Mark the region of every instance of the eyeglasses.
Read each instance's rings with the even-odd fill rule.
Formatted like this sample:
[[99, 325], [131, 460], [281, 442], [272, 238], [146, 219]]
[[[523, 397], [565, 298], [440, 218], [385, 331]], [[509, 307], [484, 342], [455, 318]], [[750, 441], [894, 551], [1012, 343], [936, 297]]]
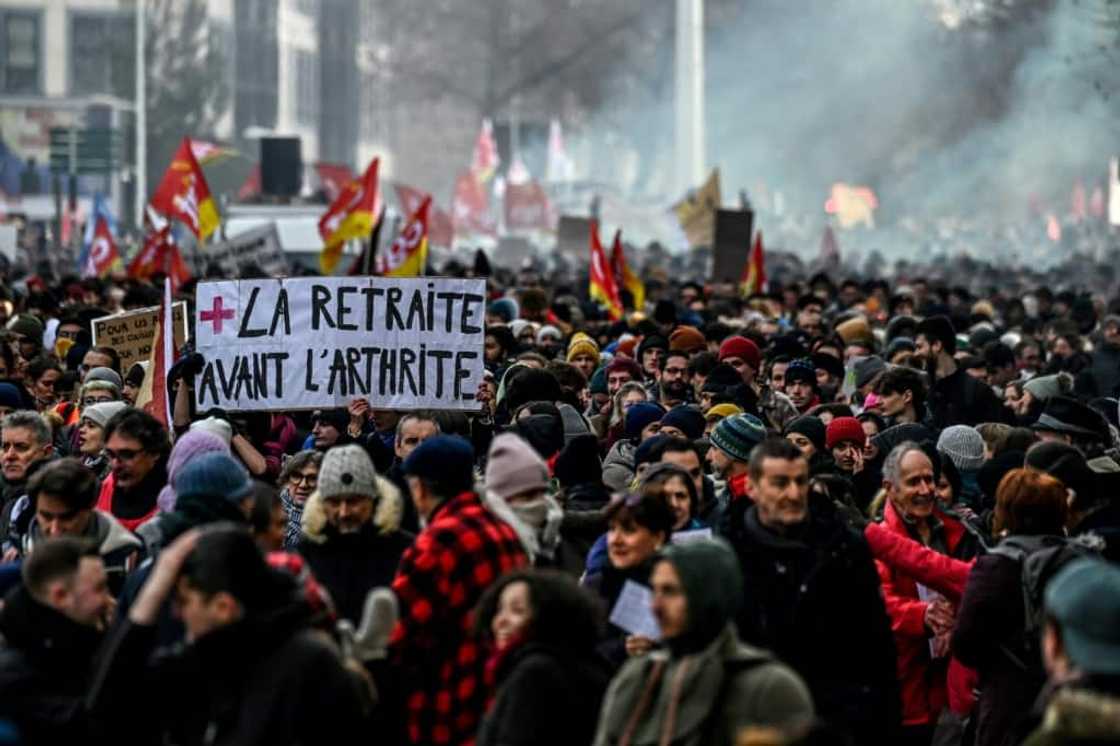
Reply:
[[109, 461], [113, 461], [128, 462], [133, 460], [144, 451], [140, 449], [125, 449], [115, 450], [105, 449], [104, 454]]
[[112, 397], [103, 397], [105, 398], [90, 396], [86, 396], [81, 401], [81, 406], [86, 407], [102, 403], [106, 403], [114, 401]]
[[289, 481], [294, 485], [305, 483], [309, 486], [313, 487], [317, 485], [318, 473], [304, 473], [302, 474], [293, 472], [289, 477]]

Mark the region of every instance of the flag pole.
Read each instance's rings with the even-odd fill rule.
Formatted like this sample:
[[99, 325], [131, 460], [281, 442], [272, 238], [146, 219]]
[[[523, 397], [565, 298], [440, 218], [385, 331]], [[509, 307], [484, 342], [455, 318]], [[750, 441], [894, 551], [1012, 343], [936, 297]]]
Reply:
[[144, 220], [144, 208], [147, 198], [146, 162], [147, 156], [146, 125], [146, 71], [145, 48], [146, 21], [145, 0], [136, 0], [136, 25], [135, 36], [136, 40], [135, 99], [136, 150], [135, 157], [135, 202], [134, 206], [136, 226], [142, 231]]
[[373, 230], [370, 235], [363, 268], [363, 274], [368, 276], [373, 274], [374, 260], [375, 256], [378, 249], [378, 245], [381, 229], [386, 213], [386, 206], [383, 204], [376, 223]]

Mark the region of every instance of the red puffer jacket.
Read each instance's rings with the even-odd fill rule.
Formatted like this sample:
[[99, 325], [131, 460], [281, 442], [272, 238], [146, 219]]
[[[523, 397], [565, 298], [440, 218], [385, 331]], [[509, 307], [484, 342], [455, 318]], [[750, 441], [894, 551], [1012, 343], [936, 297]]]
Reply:
[[[877, 563], [887, 610], [891, 620], [898, 656], [898, 675], [901, 689], [904, 725], [936, 724], [939, 713], [947, 704], [957, 713], [967, 713], [972, 709], [975, 674], [954, 661], [948, 666], [942, 661], [930, 660], [929, 635], [925, 625], [925, 616], [928, 604], [919, 599], [917, 579], [911, 572], [925, 567], [931, 571], [924, 581], [941, 579], [935, 584], [923, 582], [927, 587], [942, 593], [951, 602], [958, 603], [964, 586], [959, 575], [960, 568], [946, 576], [937, 570], [939, 564], [903, 551], [913, 563], [906, 570], [882, 560], [876, 551]], [[937, 510], [936, 516], [943, 523], [946, 543], [950, 554], [957, 554], [968, 537], [966, 528], [957, 520]], [[917, 550], [926, 549], [911, 539], [901, 517], [888, 500], [880, 529], [912, 542]], [[947, 681], [951, 692], [947, 696]]]
[[[870, 523], [865, 529], [865, 536], [876, 560], [912, 577], [918, 582], [940, 593], [955, 605], [959, 604], [976, 560], [964, 561], [945, 556], [907, 537], [900, 536], [881, 524]], [[964, 666], [954, 656], [950, 661], [947, 677], [947, 699], [950, 710], [962, 716], [972, 712], [976, 702], [975, 691], [979, 675], [974, 669]]]

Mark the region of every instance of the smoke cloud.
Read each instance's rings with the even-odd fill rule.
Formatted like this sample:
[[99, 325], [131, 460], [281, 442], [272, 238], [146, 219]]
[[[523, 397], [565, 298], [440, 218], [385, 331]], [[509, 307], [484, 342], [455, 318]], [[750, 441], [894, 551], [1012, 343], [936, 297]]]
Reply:
[[[870, 185], [880, 197], [879, 223], [952, 217], [1006, 224], [1027, 220], [1031, 201], [1064, 215], [1074, 181], [1082, 178], [1090, 189], [1105, 180], [1108, 157], [1117, 149], [1117, 67], [1107, 46], [1114, 45], [1118, 32], [1101, 21], [1105, 0], [1021, 0], [990, 3], [1005, 12], [980, 20], [953, 16], [954, 0], [753, 0], [707, 34], [707, 128], [709, 164], [722, 167], [725, 203], [742, 187], [755, 195], [781, 190], [787, 208], [825, 223], [823, 204], [834, 181]], [[587, 152], [606, 155], [620, 138], [638, 152], [638, 164], [594, 156], [590, 177], [619, 185], [629, 193], [678, 197], [667, 190], [672, 176], [672, 81], [658, 95], [641, 99], [621, 93], [573, 137]]]

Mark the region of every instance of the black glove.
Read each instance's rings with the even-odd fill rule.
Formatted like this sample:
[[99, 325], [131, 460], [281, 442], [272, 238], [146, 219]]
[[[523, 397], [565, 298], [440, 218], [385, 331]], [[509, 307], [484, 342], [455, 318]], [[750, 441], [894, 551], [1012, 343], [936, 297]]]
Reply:
[[200, 354], [195, 352], [183, 356], [172, 366], [168, 372], [168, 382], [181, 378], [189, 380], [200, 374], [205, 366], [205, 358]]

